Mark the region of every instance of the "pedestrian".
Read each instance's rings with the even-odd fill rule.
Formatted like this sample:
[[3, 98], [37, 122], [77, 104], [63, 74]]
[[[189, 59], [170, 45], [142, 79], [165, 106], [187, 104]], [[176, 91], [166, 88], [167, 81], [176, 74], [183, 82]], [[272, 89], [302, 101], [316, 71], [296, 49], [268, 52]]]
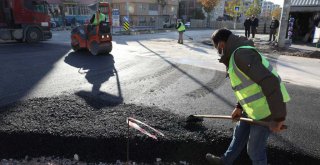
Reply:
[[259, 19], [257, 18], [253, 15], [252, 14], [251, 21], [252, 21], [251, 24], [251, 28], [252, 38], [255, 38], [255, 34], [257, 33], [257, 28], [259, 24]]
[[277, 73], [273, 68], [268, 61], [253, 45], [253, 41], [247, 39], [247, 38], [234, 35], [229, 29], [220, 29], [213, 33], [212, 38], [213, 43], [218, 52], [221, 57], [220, 62], [226, 65], [228, 73], [234, 93], [238, 102], [231, 115], [233, 120], [239, 120], [240, 117], [247, 117], [256, 120], [268, 122], [271, 126], [267, 127], [258, 125], [252, 125], [242, 121], [238, 121], [233, 133], [233, 138], [226, 152], [220, 157], [208, 153], [205, 158], [212, 164], [221, 164], [229, 165], [233, 163], [246, 145], [247, 147], [247, 152], [251, 160], [253, 165], [267, 165], [266, 146], [268, 137], [271, 132], [280, 132], [286, 117], [286, 104], [290, 99], [287, 91], [283, 83]]
[[179, 36], [178, 42], [179, 44], [183, 44], [183, 33], [184, 33], [186, 28], [185, 27], [185, 26], [181, 20], [182, 19], [178, 19], [177, 22], [176, 29], [178, 30]]
[[245, 30], [245, 34], [246, 38], [249, 38], [250, 36], [250, 31], [251, 21], [249, 17], [245, 20], [244, 24]]
[[269, 40], [270, 42], [273, 36], [273, 40], [271, 41], [275, 41], [275, 39], [278, 27], [279, 27], [279, 22], [273, 15], [272, 20], [270, 26], [270, 31]]

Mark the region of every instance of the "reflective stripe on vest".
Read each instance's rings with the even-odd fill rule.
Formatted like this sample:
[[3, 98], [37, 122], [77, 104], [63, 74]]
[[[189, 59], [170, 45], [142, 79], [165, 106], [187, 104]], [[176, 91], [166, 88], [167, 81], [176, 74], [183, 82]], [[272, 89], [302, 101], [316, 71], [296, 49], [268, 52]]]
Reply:
[[271, 114], [266, 98], [263, 93], [261, 87], [253, 81], [240, 70], [236, 65], [234, 59], [234, 54], [237, 50], [242, 49], [253, 49], [258, 52], [261, 57], [263, 65], [279, 79], [280, 85], [281, 90], [283, 98], [283, 102], [288, 102], [290, 99], [289, 95], [281, 79], [275, 70], [265, 57], [253, 47], [249, 46], [241, 46], [234, 51], [231, 56], [229, 63], [229, 68], [228, 72], [230, 77], [232, 88], [234, 90], [237, 100], [241, 104], [243, 108], [250, 118], [257, 120], [263, 119]]
[[[99, 16], [96, 12], [95, 17], [93, 24], [94, 25], [98, 25], [99, 24], [103, 21], [105, 21], [106, 17], [103, 13], [100, 13]], [[99, 23], [98, 22], [99, 19]]]
[[178, 29], [179, 32], [185, 31], [186, 30], [185, 25], [181, 22], [179, 23], [181, 24], [180, 27]]

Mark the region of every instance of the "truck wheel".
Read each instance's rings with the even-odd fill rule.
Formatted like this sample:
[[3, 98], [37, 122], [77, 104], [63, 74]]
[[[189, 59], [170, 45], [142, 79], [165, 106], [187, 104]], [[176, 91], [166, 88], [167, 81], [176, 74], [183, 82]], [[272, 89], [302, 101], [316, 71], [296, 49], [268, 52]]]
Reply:
[[31, 28], [29, 29], [28, 30], [26, 36], [26, 41], [29, 43], [35, 43], [40, 41], [41, 37], [41, 33], [39, 29], [35, 28]]

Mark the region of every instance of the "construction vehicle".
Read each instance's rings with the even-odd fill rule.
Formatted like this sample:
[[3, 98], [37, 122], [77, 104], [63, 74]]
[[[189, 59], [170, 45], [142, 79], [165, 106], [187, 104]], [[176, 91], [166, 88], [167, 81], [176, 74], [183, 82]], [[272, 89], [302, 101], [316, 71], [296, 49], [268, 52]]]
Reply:
[[93, 55], [104, 54], [109, 54], [112, 50], [112, 37], [110, 29], [112, 26], [111, 8], [109, 3], [105, 2], [100, 2], [97, 4], [99, 11], [106, 15], [106, 21], [100, 22], [97, 26], [90, 24], [85, 24], [85, 25], [74, 28], [71, 33], [71, 46], [74, 51], [77, 51], [83, 49], [88, 49]]
[[48, 3], [43, 0], [0, 0], [0, 40], [16, 40], [20, 42], [24, 42], [33, 43], [52, 38], [52, 34], [50, 30], [50, 17], [48, 13]]

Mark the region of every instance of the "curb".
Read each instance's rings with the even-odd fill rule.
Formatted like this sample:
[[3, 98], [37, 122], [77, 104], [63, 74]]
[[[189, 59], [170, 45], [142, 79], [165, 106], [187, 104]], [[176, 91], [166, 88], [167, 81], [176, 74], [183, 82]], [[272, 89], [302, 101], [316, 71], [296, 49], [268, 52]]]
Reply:
[[146, 30], [130, 31], [129, 33], [124, 31], [118, 32], [111, 34], [114, 36], [130, 35], [150, 34], [160, 33], [169, 32], [175, 32], [176, 30], [167, 29], [159, 30], [161, 29], [156, 30], [156, 29], [154, 30]]

